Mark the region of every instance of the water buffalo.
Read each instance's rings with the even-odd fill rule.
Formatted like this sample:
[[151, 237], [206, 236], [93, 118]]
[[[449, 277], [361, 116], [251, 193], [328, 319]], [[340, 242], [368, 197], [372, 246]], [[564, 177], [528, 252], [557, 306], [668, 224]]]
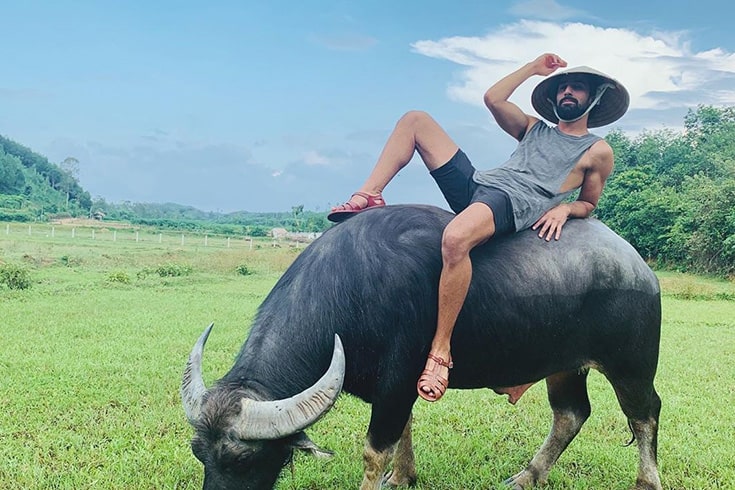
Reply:
[[[210, 389], [206, 389], [201, 376], [201, 356], [211, 325], [194, 346], [182, 380], [182, 396], [186, 415], [194, 428], [193, 453], [204, 465], [204, 489], [271, 489], [295, 448], [321, 454], [322, 450], [302, 432], [330, 408], [342, 389], [373, 405], [364, 454], [364, 474], [360, 490], [378, 489], [384, 477], [390, 485], [412, 484], [417, 481], [411, 439], [411, 409], [417, 397], [416, 381], [424, 365], [435, 327], [442, 230], [453, 215], [432, 206], [390, 206], [362, 213], [334, 227], [304, 250], [279, 280], [260, 307], [248, 337], [230, 371]], [[657, 431], [661, 402], [653, 384], [658, 362], [661, 311], [659, 286], [655, 275], [631, 246], [596, 219], [568, 221], [560, 241], [544, 242], [531, 230], [495, 239], [473, 251], [473, 281], [451, 341], [454, 361], [449, 388], [467, 389], [512, 387], [545, 379], [554, 419], [550, 433], [527, 467], [507, 481], [510, 488], [525, 489], [544, 482], [553, 464], [582, 427], [591, 412], [586, 386], [588, 367], [601, 371], [612, 385], [638, 445], [640, 459], [635, 489], [661, 489], [657, 466]], [[383, 477], [392, 459], [393, 473]]]

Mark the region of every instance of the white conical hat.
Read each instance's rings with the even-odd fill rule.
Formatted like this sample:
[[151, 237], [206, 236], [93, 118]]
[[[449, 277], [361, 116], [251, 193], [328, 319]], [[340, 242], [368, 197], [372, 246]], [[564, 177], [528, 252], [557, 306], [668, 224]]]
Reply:
[[[587, 127], [592, 128], [610, 124], [622, 117], [628, 109], [630, 98], [628, 92], [622, 84], [608, 75], [587, 66], [580, 66], [556, 73], [543, 80], [537, 85], [532, 94], [532, 104], [535, 110], [545, 119], [555, 124], [560, 121], [555, 113], [556, 99], [556, 90], [563, 77], [573, 74], [584, 74], [593, 79], [593, 86], [601, 87], [607, 86], [596, 106], [590, 110]], [[595, 94], [590, 94], [590, 98], [594, 98]]]

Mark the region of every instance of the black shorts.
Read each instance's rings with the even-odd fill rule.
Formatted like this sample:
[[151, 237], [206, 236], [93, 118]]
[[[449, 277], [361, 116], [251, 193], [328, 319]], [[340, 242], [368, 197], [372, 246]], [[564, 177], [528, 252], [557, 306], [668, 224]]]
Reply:
[[461, 148], [446, 164], [430, 172], [451, 208], [455, 213], [459, 213], [474, 202], [481, 202], [485, 204], [492, 210], [495, 222], [495, 235], [515, 232], [515, 228], [512, 205], [508, 196], [504, 191], [493, 187], [477, 184], [473, 179], [475, 168]]

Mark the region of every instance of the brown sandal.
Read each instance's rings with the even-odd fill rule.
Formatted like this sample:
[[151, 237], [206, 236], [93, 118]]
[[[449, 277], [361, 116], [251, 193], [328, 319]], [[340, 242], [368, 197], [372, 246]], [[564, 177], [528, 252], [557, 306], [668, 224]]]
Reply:
[[361, 207], [352, 201], [350, 200], [341, 205], [336, 207], [332, 212], [327, 215], [327, 219], [334, 222], [340, 222], [353, 215], [372, 208], [386, 206], [382, 194], [372, 195], [359, 191], [352, 194], [351, 198], [356, 195], [365, 198], [367, 202], [366, 207]]
[[[434, 361], [435, 365], [432, 369], [425, 368], [420, 377], [417, 384], [417, 390], [420, 397], [430, 402], [438, 401], [444, 395], [449, 384], [448, 380], [438, 374], [438, 366], [445, 367], [450, 371], [453, 367], [453, 363], [451, 359], [447, 362], [442, 358], [429, 353], [428, 359]], [[424, 391], [427, 387], [429, 391]]]

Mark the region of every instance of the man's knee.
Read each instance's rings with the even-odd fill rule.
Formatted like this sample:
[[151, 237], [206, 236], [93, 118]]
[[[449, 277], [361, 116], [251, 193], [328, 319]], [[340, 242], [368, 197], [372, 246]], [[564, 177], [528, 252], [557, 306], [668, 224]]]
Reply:
[[452, 226], [451, 222], [445, 229], [442, 238], [441, 248], [443, 257], [445, 262], [456, 262], [468, 256], [473, 246], [473, 241], [468, 230], [458, 226]]
[[409, 126], [415, 128], [420, 126], [425, 123], [429, 121], [433, 121], [433, 119], [427, 112], [419, 110], [412, 110], [405, 113], [398, 121], [398, 125], [402, 125]]
[[470, 207], [461, 213], [445, 227], [442, 238], [442, 253], [444, 260], [452, 262], [460, 260], [469, 254], [474, 247], [484, 243], [493, 236], [495, 229], [492, 211], [482, 203], [473, 203]]

